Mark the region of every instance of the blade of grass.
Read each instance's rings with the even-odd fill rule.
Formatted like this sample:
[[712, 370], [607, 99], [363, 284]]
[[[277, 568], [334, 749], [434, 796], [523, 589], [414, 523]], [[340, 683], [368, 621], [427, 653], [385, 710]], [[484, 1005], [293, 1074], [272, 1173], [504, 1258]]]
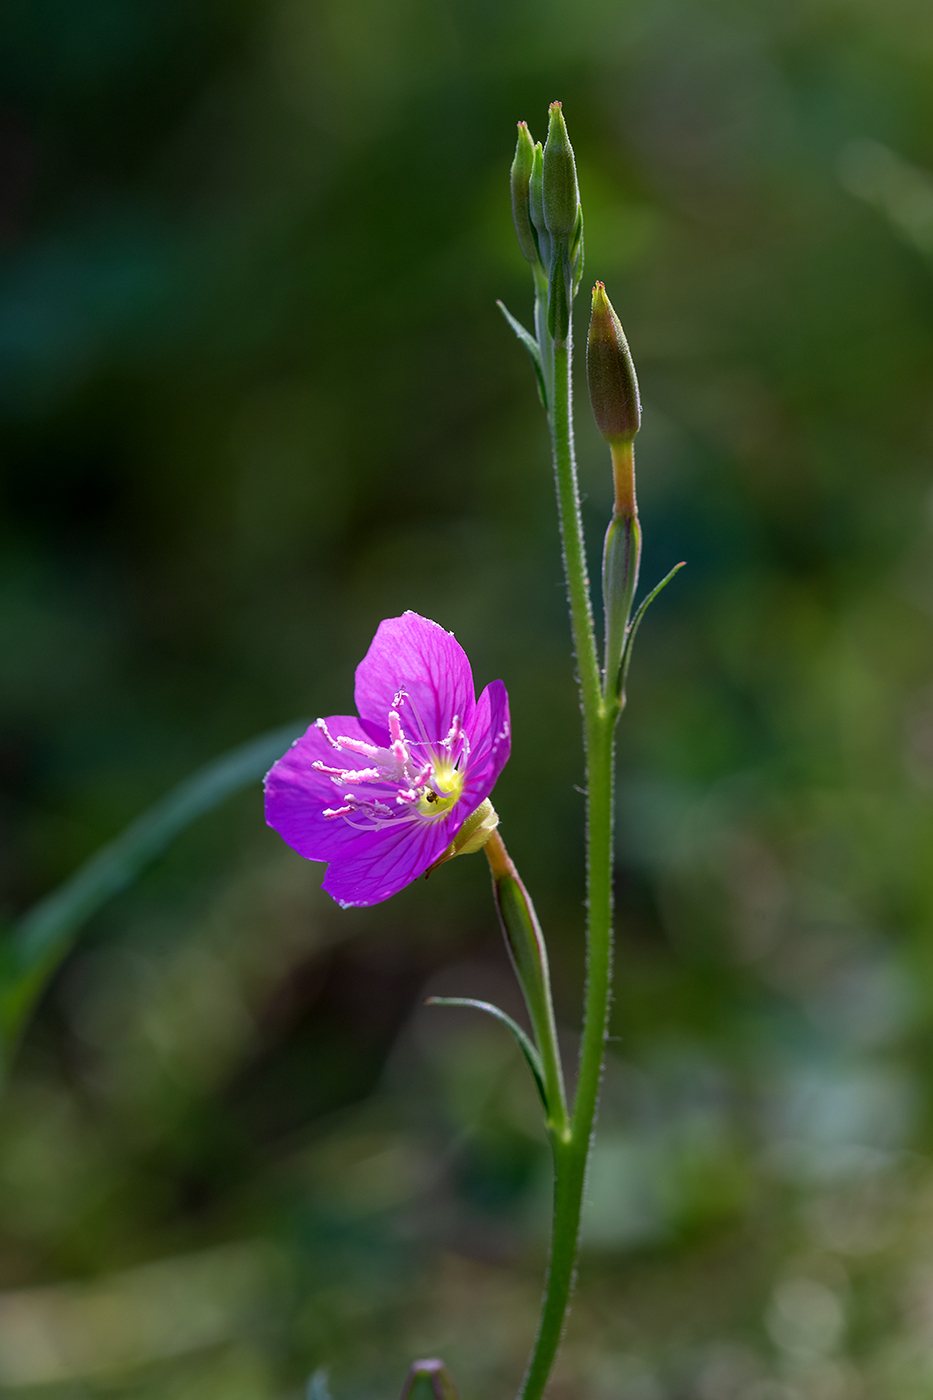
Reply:
[[54, 891], [34, 906], [8, 930], [0, 948], [0, 1049], [4, 1063], [9, 1060], [28, 1017], [50, 977], [74, 943], [81, 928], [105, 902], [130, 885], [148, 864], [157, 858], [178, 834], [227, 798], [258, 781], [294, 739], [308, 726], [303, 720], [262, 735], [211, 761], [168, 793]]

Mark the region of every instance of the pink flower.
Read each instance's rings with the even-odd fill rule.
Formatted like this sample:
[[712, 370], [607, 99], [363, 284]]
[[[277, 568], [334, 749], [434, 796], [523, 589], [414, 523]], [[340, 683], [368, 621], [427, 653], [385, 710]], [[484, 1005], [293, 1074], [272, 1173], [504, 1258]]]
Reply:
[[329, 862], [323, 888], [343, 907], [369, 905], [384, 901], [425, 872], [446, 853], [472, 816], [478, 827], [480, 812], [510, 754], [508, 697], [503, 682], [494, 680], [476, 701], [471, 667], [464, 651], [452, 635], [433, 622], [410, 612], [383, 621], [356, 672], [355, 701], [361, 717], [337, 716], [317, 720], [272, 768], [265, 779], [266, 821], [304, 858]]

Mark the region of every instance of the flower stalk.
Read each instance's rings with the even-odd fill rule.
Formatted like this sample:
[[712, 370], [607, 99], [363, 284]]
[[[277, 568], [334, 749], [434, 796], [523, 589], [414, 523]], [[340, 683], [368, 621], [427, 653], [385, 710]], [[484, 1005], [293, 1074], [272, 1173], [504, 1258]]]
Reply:
[[[624, 703], [624, 686], [634, 632], [652, 593], [630, 622], [640, 562], [641, 533], [635, 496], [633, 443], [641, 417], [636, 376], [622, 328], [600, 282], [595, 285], [587, 355], [590, 396], [597, 425], [610, 448], [614, 490], [613, 514], [606, 535], [603, 560], [604, 658], [600, 666], [586, 557], [574, 445], [572, 390], [572, 302], [583, 271], [583, 224], [574, 158], [559, 102], [551, 105], [547, 145], [532, 147], [527, 127], [521, 123], [515, 169], [531, 170], [519, 214], [528, 218], [538, 257], [531, 261], [535, 292], [535, 364], [541, 379], [550, 432], [565, 575], [582, 710], [586, 773], [586, 990], [577, 1084], [565, 1131], [556, 1134], [548, 1117], [554, 1169], [553, 1226], [548, 1273], [538, 1333], [520, 1393], [520, 1400], [540, 1400], [560, 1343], [574, 1277], [584, 1183], [596, 1117], [610, 1010], [613, 949], [613, 788], [615, 728]], [[539, 980], [537, 994], [547, 999], [546, 1013], [527, 1002], [540, 1052], [554, 1025], [548, 982]], [[524, 224], [516, 213], [519, 242], [528, 258]], [[512, 951], [523, 989], [530, 974]], [[494, 844], [502, 840], [495, 832], [487, 848], [495, 879]], [[510, 941], [501, 895], [497, 889], [497, 905]], [[508, 316], [521, 339], [532, 338]], [[534, 939], [525, 947], [538, 949], [537, 920]], [[546, 969], [543, 938], [538, 956]]]

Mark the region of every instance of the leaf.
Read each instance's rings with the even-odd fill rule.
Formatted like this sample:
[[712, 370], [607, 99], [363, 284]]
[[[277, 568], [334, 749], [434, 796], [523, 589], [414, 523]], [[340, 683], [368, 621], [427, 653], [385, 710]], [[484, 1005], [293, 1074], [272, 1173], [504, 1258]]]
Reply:
[[642, 601], [635, 613], [628, 630], [620, 669], [618, 693], [624, 696], [625, 687], [635, 636], [642, 620], [649, 606], [664, 588], [685, 565], [686, 561], [680, 561], [669, 572]]
[[525, 347], [531, 359], [535, 372], [539, 396], [542, 404], [547, 412], [547, 397], [539, 346], [537, 341], [530, 333], [508, 310], [502, 301], [498, 300], [497, 305], [508, 323], [518, 338]]
[[578, 210], [577, 218], [571, 240], [571, 259], [573, 271], [573, 292], [575, 296], [582, 278], [584, 262], [583, 215], [581, 206]]
[[262, 735], [212, 761], [167, 794], [53, 892], [37, 904], [7, 931], [0, 948], [0, 1045], [5, 1060], [9, 1056], [38, 997], [87, 920], [109, 899], [127, 887], [188, 825], [246, 787], [259, 781], [271, 765], [307, 726], [307, 720]]
[[426, 1005], [439, 1005], [468, 1007], [482, 1011], [492, 1016], [508, 1028], [516, 1040], [534, 1078], [544, 1108], [548, 1113], [548, 1104], [543, 1069], [540, 1057], [529, 1036], [509, 1015], [493, 1004], [471, 998], [449, 997], [432, 997], [427, 1000]]

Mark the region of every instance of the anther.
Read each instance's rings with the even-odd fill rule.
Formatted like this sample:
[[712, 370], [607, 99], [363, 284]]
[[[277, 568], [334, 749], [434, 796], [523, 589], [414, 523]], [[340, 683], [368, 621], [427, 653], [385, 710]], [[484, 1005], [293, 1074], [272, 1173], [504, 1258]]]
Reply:
[[318, 718], [315, 722], [315, 727], [319, 728], [323, 733], [328, 742], [336, 749], [341, 748], [341, 743], [334, 739], [331, 735], [323, 718]]
[[370, 743], [353, 738], [340, 736], [335, 746], [345, 749], [371, 759], [378, 757], [380, 751], [378, 747]]
[[404, 735], [401, 724], [400, 716], [396, 710], [389, 711], [388, 718], [390, 737], [393, 742], [404, 742]]

